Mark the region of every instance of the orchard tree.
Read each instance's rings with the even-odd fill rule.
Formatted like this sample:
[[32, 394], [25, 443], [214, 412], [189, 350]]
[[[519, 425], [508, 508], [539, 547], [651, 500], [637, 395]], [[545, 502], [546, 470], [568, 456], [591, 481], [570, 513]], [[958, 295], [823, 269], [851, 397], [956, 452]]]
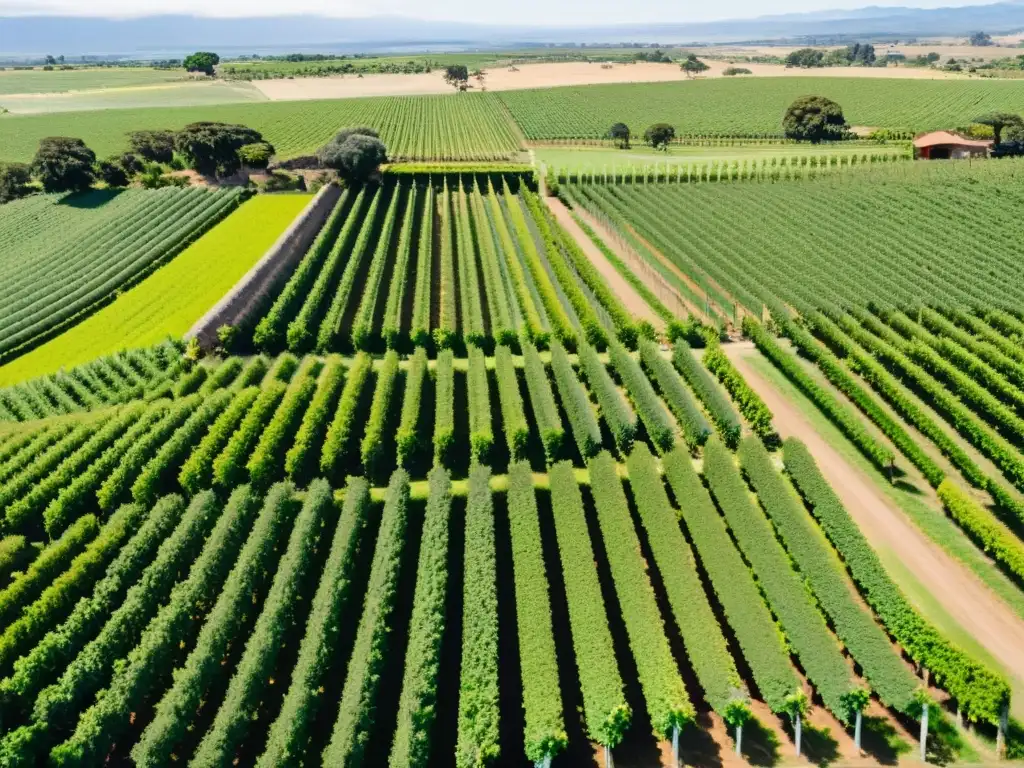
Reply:
[[175, 147], [179, 154], [183, 156], [188, 166], [206, 176], [226, 177], [235, 173], [242, 167], [239, 151], [243, 146], [263, 142], [263, 137], [259, 132], [245, 126], [212, 122], [199, 122], [188, 125], [176, 134]]
[[644, 139], [646, 143], [650, 144], [652, 148], [667, 151], [669, 143], [675, 138], [675, 129], [672, 125], [665, 123], [658, 123], [649, 127], [644, 134]]
[[607, 137], [615, 141], [617, 145], [620, 149], [629, 149], [632, 135], [629, 127], [621, 121], [612, 125], [608, 132]]
[[800, 141], [809, 141], [816, 144], [825, 141], [837, 141], [849, 138], [849, 128], [840, 105], [824, 97], [816, 96], [807, 96], [796, 100], [786, 111], [783, 121], [783, 129], [786, 137]]
[[469, 76], [468, 68], [464, 65], [450, 65], [445, 68], [444, 75], [445, 82], [457, 89], [461, 91], [465, 90], [468, 84]]
[[40, 145], [32, 164], [33, 173], [39, 178], [46, 192], [58, 192], [79, 191], [87, 189], [91, 186], [95, 179], [93, 166], [96, 160], [95, 153], [87, 147], [81, 139], [62, 137], [49, 137], [41, 140]]
[[336, 170], [343, 179], [350, 183], [357, 183], [365, 181], [377, 171], [382, 163], [387, 161], [386, 147], [371, 129], [347, 129], [342, 131], [329, 143], [319, 150], [318, 157], [322, 166]]
[[239, 157], [245, 167], [257, 169], [267, 169], [274, 152], [273, 146], [266, 142], [259, 142], [242, 146], [238, 151]]
[[164, 130], [143, 130], [129, 133], [129, 144], [134, 153], [151, 162], [168, 163], [172, 162], [175, 145], [175, 135], [172, 131]]
[[119, 157], [111, 157], [98, 162], [96, 167], [99, 178], [106, 183], [109, 188], [120, 188], [128, 186], [129, 182], [129, 176]]
[[0, 163], [0, 204], [24, 197], [29, 191], [28, 186], [31, 180], [31, 168], [27, 164], [19, 163]]
[[681, 64], [682, 71], [690, 78], [694, 77], [695, 75], [703, 73], [711, 69], [707, 64], [697, 58], [696, 54], [690, 53], [687, 57]]
[[1005, 128], [1012, 126], [1018, 126], [1024, 124], [1024, 120], [1020, 115], [1006, 112], [992, 112], [975, 119], [975, 123], [992, 127], [996, 146], [1002, 143], [1002, 133]]
[[220, 58], [218, 54], [211, 52], [196, 52], [186, 57], [183, 62], [183, 67], [190, 72], [202, 72], [211, 77], [215, 74], [215, 66], [220, 63]]

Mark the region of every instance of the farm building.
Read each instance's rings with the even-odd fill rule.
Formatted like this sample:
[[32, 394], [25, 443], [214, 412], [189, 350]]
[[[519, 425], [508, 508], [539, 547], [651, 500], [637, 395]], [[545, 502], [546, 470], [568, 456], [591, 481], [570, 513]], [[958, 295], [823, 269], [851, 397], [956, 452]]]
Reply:
[[918, 136], [913, 142], [918, 159], [965, 159], [971, 157], [986, 157], [993, 145], [993, 141], [977, 140], [969, 139], [954, 133], [943, 131], [938, 131]]

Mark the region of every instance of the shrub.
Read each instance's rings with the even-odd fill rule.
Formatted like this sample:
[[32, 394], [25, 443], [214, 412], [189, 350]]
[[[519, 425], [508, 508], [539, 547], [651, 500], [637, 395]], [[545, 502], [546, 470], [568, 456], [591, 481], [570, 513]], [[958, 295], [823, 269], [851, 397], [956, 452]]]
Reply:
[[210, 486], [213, 479], [213, 464], [243, 420], [260, 393], [258, 387], [250, 387], [235, 394], [230, 405], [214, 422], [206, 434], [184, 464], [178, 477], [179, 484], [189, 495], [194, 495], [201, 490]]
[[287, 386], [279, 380], [272, 380], [259, 394], [239, 426], [233, 433], [221, 452], [213, 462], [213, 483], [224, 488], [229, 488], [243, 481], [246, 474], [246, 465], [253, 450], [287, 392]]
[[272, 418], [260, 438], [246, 466], [251, 482], [258, 488], [267, 488], [283, 472], [285, 448], [298, 430], [301, 420], [317, 389], [317, 378], [320, 368], [320, 362], [308, 366], [304, 372], [298, 374], [287, 390]]
[[322, 445], [329, 425], [330, 416], [337, 404], [345, 381], [345, 365], [339, 357], [328, 358], [325, 369], [320, 378], [314, 397], [304, 415], [293, 444], [285, 456], [285, 471], [291, 481], [304, 485], [312, 470], [313, 454], [317, 445]]

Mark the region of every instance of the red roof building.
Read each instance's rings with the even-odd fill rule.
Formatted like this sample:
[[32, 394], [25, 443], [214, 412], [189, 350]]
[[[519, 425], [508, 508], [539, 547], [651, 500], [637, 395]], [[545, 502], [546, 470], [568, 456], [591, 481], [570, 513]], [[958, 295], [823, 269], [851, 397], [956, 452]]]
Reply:
[[976, 140], [966, 138], [958, 134], [945, 131], [937, 131], [920, 136], [914, 139], [913, 143], [919, 159], [964, 159], [972, 157], [987, 157], [994, 141]]

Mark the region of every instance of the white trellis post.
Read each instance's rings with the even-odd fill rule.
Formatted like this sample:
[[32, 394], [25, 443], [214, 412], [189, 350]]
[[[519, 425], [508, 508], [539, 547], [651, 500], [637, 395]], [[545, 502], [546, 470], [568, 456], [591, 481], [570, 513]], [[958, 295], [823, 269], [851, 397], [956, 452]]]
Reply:
[[855, 731], [855, 745], [859, 753], [861, 751], [862, 743], [862, 725], [863, 713], [859, 709], [856, 714]]
[[535, 768], [550, 768], [552, 760], [552, 757], [549, 755], [545, 755], [543, 759], [535, 762]]
[[672, 739], [673, 759], [673, 766], [679, 766], [679, 740], [680, 730], [678, 726], [673, 727]]
[[929, 715], [929, 706], [926, 701], [923, 705], [920, 734], [920, 761], [926, 762], [927, 746], [927, 742]]
[[738, 756], [742, 754], [742, 745], [743, 727], [742, 723], [736, 725], [736, 734], [735, 741], [736, 743], [735, 752]]
[[798, 710], [795, 714], [795, 739], [796, 753], [798, 757], [802, 755], [802, 719], [801, 714]]
[[997, 733], [997, 739], [996, 754], [999, 759], [1004, 759], [1006, 755], [1006, 734], [1008, 730], [1009, 722], [1009, 705], [1007, 702], [1003, 707], [1000, 719], [999, 727]]
[[604, 745], [604, 760], [606, 768], [614, 768], [614, 764], [611, 749], [608, 745]]

